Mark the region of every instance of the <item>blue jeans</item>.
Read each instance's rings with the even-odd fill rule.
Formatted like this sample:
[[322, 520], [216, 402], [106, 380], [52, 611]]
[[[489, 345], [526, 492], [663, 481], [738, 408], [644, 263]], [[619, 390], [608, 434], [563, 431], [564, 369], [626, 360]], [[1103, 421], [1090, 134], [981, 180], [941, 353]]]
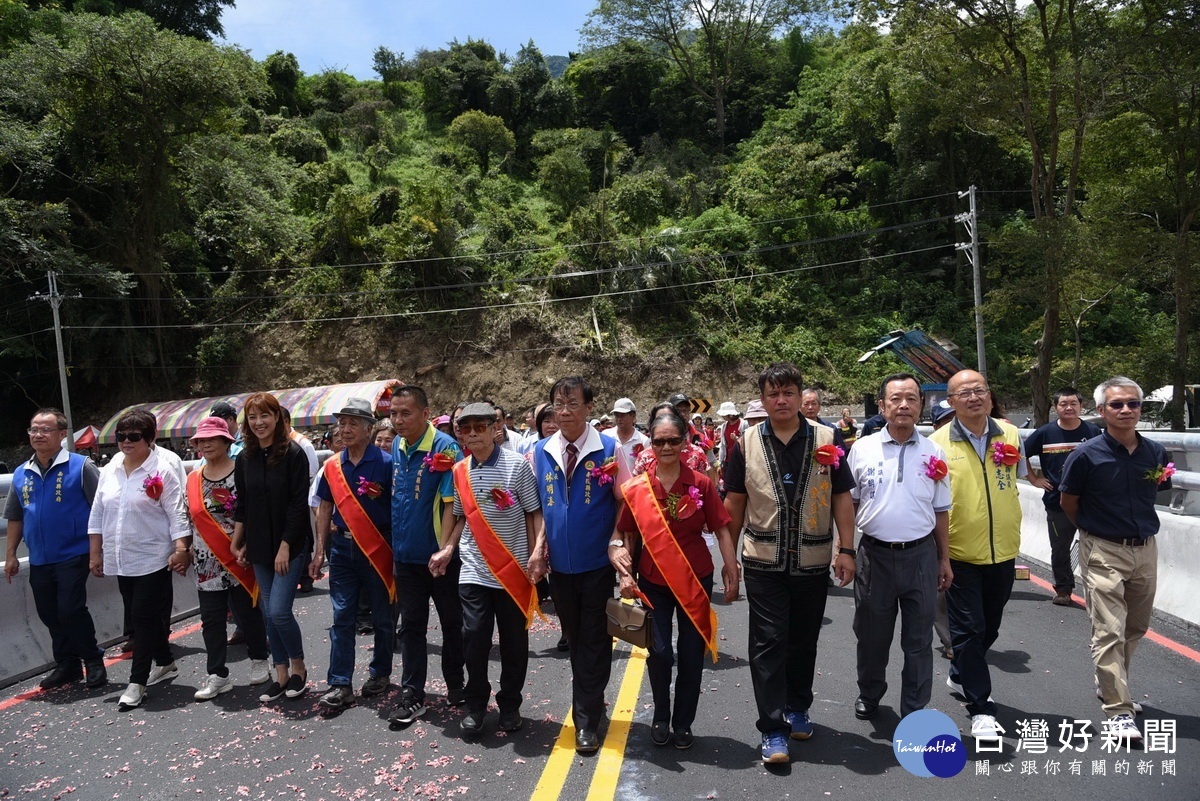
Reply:
[[259, 604], [263, 614], [273, 665], [286, 665], [290, 659], [300, 660], [304, 658], [303, 646], [300, 628], [293, 613], [293, 604], [300, 575], [308, 566], [308, 554], [302, 554], [290, 560], [287, 573], [283, 576], [276, 574], [272, 565], [253, 564], [253, 568], [259, 589]]
[[[329, 686], [352, 686], [355, 658], [356, 619], [360, 595], [365, 593], [370, 600], [371, 618], [374, 629], [374, 651], [369, 670], [371, 676], [391, 676], [395, 636], [393, 609], [386, 587], [373, 566], [354, 541], [335, 529], [330, 536], [329, 585], [333, 621], [330, 630], [330, 659], [327, 677]], [[388, 562], [387, 569], [392, 569], [392, 563]]]

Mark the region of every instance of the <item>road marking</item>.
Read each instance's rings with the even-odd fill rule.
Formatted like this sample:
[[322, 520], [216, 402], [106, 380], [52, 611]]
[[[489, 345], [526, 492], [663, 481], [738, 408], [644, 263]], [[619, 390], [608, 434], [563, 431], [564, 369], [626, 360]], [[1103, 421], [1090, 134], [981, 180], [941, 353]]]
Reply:
[[[1153, 630], [1148, 630], [1144, 637], [1148, 640], [1177, 653], [1195, 662], [1200, 664], [1200, 652], [1166, 637]], [[1055, 589], [1051, 582], [1031, 575], [1030, 581], [1040, 587], [1054, 593]], [[1086, 599], [1072, 593], [1072, 600], [1086, 608]]]
[[616, 787], [624, 757], [629, 730], [635, 713], [646, 662], [647, 650], [634, 647], [628, 659], [624, 676], [610, 719], [609, 727], [586, 801], [610, 801], [614, 798]]
[[[592, 780], [586, 801], [610, 801], [614, 796], [632, 719], [636, 711], [636, 706], [645, 669], [646, 651], [635, 647], [626, 662], [624, 674]], [[575, 762], [575, 727], [573, 719], [573, 710], [569, 710], [559, 735], [530, 801], [557, 801], [561, 795], [570, 771]]]
[[[48, 691], [36, 687], [32, 689], [0, 702], [0, 712], [1, 712]], [[197, 623], [170, 634], [169, 640], [173, 641], [201, 630], [202, 623]], [[106, 668], [122, 661], [133, 658], [131, 653], [122, 653], [117, 656], [104, 659]]]

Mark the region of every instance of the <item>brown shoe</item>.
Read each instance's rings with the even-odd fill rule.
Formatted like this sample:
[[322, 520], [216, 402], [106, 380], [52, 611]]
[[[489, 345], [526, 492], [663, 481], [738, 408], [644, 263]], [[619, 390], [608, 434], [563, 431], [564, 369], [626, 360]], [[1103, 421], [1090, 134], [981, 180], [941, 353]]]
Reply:
[[1070, 591], [1065, 593], [1058, 592], [1052, 600], [1052, 604], [1060, 606], [1069, 606], [1072, 604]]

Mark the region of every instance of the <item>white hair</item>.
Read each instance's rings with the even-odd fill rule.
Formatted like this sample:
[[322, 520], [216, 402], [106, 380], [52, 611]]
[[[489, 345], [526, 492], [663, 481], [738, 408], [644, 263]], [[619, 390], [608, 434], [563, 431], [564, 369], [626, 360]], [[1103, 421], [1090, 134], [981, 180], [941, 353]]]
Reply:
[[1093, 398], [1097, 408], [1101, 407], [1105, 404], [1107, 390], [1120, 387], [1125, 388], [1131, 388], [1135, 390], [1139, 401], [1143, 399], [1143, 393], [1141, 387], [1131, 379], [1124, 376], [1115, 376], [1104, 381], [1095, 388]]

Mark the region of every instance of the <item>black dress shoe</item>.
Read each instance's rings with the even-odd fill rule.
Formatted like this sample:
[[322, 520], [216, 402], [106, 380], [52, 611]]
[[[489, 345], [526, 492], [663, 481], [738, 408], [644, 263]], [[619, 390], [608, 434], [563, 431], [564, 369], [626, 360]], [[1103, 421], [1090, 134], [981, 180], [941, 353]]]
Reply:
[[876, 715], [878, 708], [878, 703], [859, 697], [854, 703], [855, 718], [862, 720], [872, 719]]
[[599, 750], [599, 742], [597, 733], [593, 731], [580, 730], [576, 732], [576, 752], [582, 754], [592, 754]]
[[668, 721], [656, 721], [652, 723], [650, 736], [653, 743], [659, 746], [664, 746], [670, 741], [670, 729]]
[[557, 650], [560, 652], [565, 652], [569, 650], [569, 642], [566, 636], [561, 637], [556, 646]]
[[71, 663], [57, 665], [51, 673], [39, 683], [40, 688], [48, 690], [72, 683], [84, 678], [84, 673], [79, 661], [75, 660]]
[[682, 729], [676, 729], [674, 733], [674, 740], [675, 748], [679, 750], [686, 750], [692, 747], [694, 743], [694, 738], [689, 727]]

